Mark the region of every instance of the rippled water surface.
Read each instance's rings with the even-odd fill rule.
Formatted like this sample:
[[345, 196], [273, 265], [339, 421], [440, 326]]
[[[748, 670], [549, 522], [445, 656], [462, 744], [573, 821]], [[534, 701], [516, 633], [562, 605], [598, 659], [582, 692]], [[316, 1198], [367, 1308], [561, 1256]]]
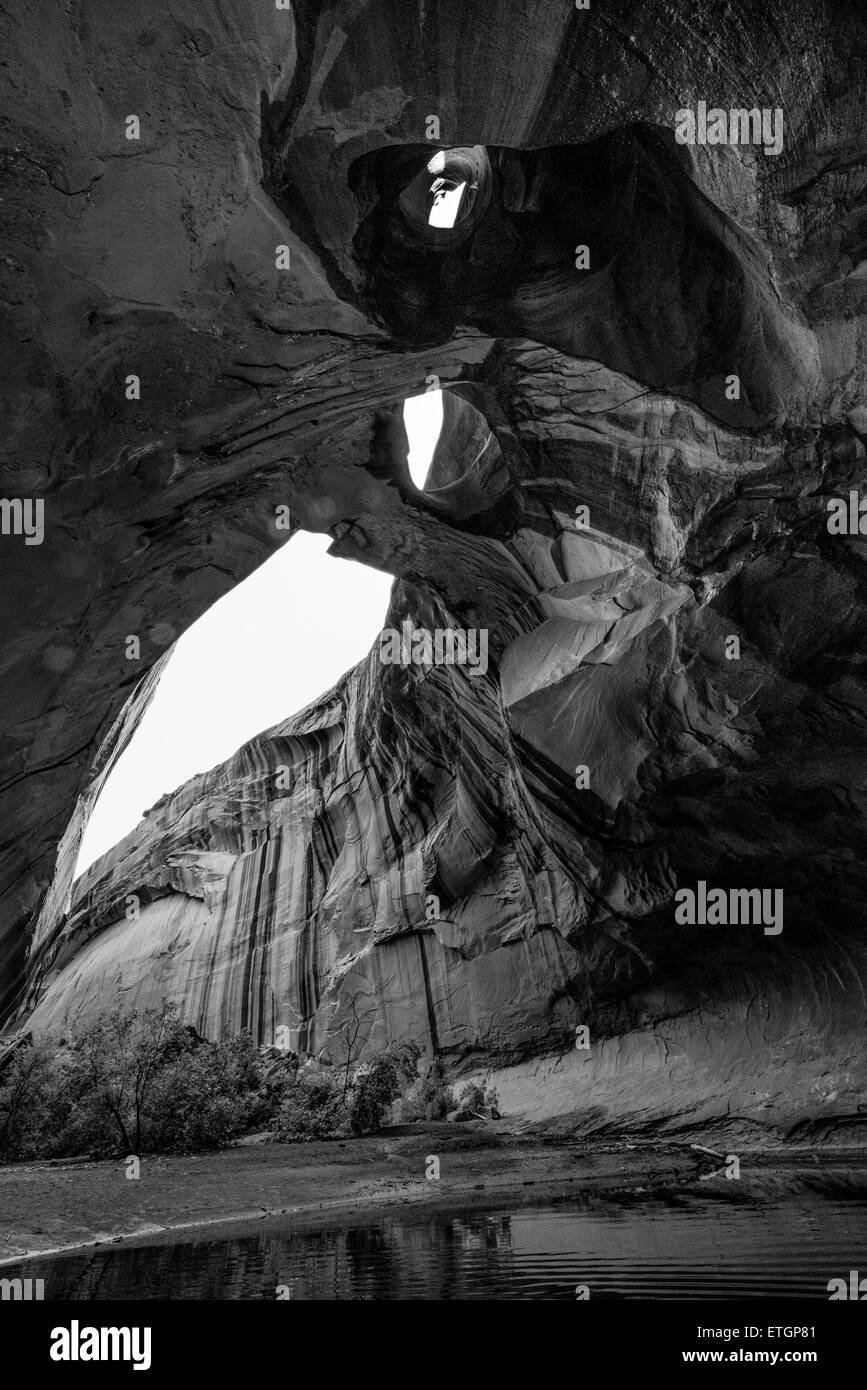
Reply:
[[828, 1299], [827, 1282], [858, 1268], [867, 1274], [867, 1202], [817, 1198], [757, 1207], [700, 1201], [632, 1206], [564, 1206], [483, 1212], [401, 1213], [371, 1224], [295, 1232], [266, 1219], [231, 1237], [185, 1238], [168, 1243], [109, 1247], [2, 1269], [2, 1274], [45, 1278], [45, 1298], [98, 1299], [159, 1298], [186, 1299], [276, 1299], [278, 1286], [294, 1300], [377, 1299], [575, 1299], [577, 1285], [588, 1285], [591, 1298], [711, 1299], [731, 1297]]

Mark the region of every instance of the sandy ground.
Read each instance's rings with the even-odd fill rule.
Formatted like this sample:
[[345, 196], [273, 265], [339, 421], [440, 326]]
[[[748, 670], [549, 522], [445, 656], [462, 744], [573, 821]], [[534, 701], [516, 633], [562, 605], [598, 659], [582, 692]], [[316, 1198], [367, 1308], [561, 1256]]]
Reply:
[[[151, 1240], [212, 1226], [272, 1217], [299, 1227], [371, 1219], [387, 1208], [519, 1205], [551, 1200], [660, 1195], [693, 1192], [728, 1200], [771, 1198], [804, 1189], [867, 1194], [867, 1160], [864, 1150], [741, 1152], [741, 1181], [732, 1182], [723, 1177], [724, 1162], [683, 1143], [590, 1143], [546, 1137], [540, 1130], [517, 1134], [507, 1123], [429, 1124], [398, 1127], [361, 1139], [300, 1144], [248, 1143], [210, 1155], [143, 1157], [139, 1179], [128, 1179], [124, 1161], [55, 1161], [0, 1167], [0, 1262], [106, 1242]], [[427, 1177], [431, 1157], [439, 1160], [439, 1178]]]

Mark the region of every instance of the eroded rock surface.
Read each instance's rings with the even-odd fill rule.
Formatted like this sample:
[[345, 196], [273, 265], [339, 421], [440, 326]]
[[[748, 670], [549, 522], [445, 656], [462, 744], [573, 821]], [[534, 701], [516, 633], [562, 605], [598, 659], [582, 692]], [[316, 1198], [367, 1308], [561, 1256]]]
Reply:
[[[6, 495], [46, 499], [44, 544], [3, 535], [3, 1014], [10, 1027], [60, 1027], [102, 1008], [175, 997], [203, 1034], [247, 1025], [263, 1040], [337, 1055], [359, 1020], [363, 1047], [407, 1035], [465, 1065], [498, 1065], [536, 1090], [535, 1113], [583, 1106], [622, 1122], [739, 1113], [776, 1124], [857, 1111], [864, 1080], [865, 539], [828, 533], [827, 499], [864, 487], [865, 24], [856, 6], [770, 5], [748, 15], [706, 4], [533, 5], [305, 5], [284, 12], [247, 0], [209, 11], [173, 0], [170, 19], [151, 3], [5, 14], [14, 90], [6, 114]], [[282, 541], [273, 518], [283, 504], [299, 527], [331, 534], [334, 551], [396, 575], [388, 625], [486, 630], [488, 669], [383, 665], [376, 649], [330, 693], [161, 803], [69, 893], [77, 842], [102, 776], [133, 730], [175, 636]], [[454, 244], [401, 228], [401, 196], [425, 159], [428, 114], [441, 119], [440, 146], [484, 147], [492, 178]], [[700, 101], [784, 110], [784, 152], [674, 144], [674, 110]], [[784, 890], [784, 929], [676, 924], [674, 892], [697, 884]], [[401, 405], [435, 376], [446, 392], [445, 428], [424, 493], [409, 479]], [[129, 111], [142, 116], [141, 142], [123, 138]], [[594, 1041], [586, 1059], [571, 1044], [579, 1023]], [[126, 634], [141, 634], [142, 661], [125, 659]], [[127, 373], [141, 375], [141, 401], [125, 400]], [[575, 268], [576, 244], [591, 246], [590, 273]], [[290, 270], [275, 268], [276, 246], [289, 247]]]

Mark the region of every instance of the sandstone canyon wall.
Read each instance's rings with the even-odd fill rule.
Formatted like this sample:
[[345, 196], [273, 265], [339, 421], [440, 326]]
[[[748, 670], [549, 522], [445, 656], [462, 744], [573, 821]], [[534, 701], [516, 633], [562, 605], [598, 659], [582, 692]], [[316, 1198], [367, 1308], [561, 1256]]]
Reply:
[[[352, 1035], [367, 1049], [406, 1036], [462, 1067], [496, 1068], [525, 1111], [578, 1110], [602, 1126], [737, 1116], [783, 1128], [858, 1117], [864, 1074], [865, 538], [828, 531], [828, 500], [865, 488], [865, 21], [856, 5], [593, 4], [394, 3], [162, 5], [149, 1], [128, 10], [98, 3], [3, 13], [18, 78], [6, 111], [5, 495], [45, 498], [45, 543], [4, 536], [2, 976], [6, 1030], [62, 1028], [103, 1008], [175, 999], [203, 1034], [249, 1026], [261, 1041], [341, 1055]], [[321, 699], [161, 801], [129, 837], [71, 886], [79, 836], [108, 767], [132, 734], [175, 636], [279, 544], [278, 506], [300, 527], [330, 534], [333, 551], [396, 576], [387, 625], [485, 630], [488, 667], [383, 665], [377, 649]], [[443, 147], [483, 147], [490, 177], [464, 231], [430, 242], [406, 221], [405, 180], [430, 155], [424, 132], [433, 113]], [[782, 109], [784, 150], [676, 144], [674, 111], [700, 102]], [[783, 929], [677, 923], [675, 893], [698, 884], [783, 892]], [[409, 478], [401, 406], [435, 377], [444, 390], [445, 424], [424, 492]], [[125, 659], [126, 634], [142, 634], [142, 662]], [[141, 142], [124, 140], [127, 113], [142, 116]], [[127, 373], [141, 375], [141, 401], [124, 399]], [[275, 246], [290, 248], [290, 270], [275, 269]], [[576, 1025], [589, 1028], [589, 1051], [573, 1047]]]

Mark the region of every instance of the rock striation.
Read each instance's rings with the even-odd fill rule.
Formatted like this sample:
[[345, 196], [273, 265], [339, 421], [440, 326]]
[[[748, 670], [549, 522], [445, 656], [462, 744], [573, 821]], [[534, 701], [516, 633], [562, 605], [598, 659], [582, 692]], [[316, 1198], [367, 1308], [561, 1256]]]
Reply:
[[[163, 10], [146, 0], [131, 13], [5, 15], [16, 91], [6, 115], [9, 236], [5, 495], [45, 498], [44, 543], [4, 535], [3, 677], [2, 1014], [8, 1030], [62, 1028], [105, 1007], [175, 998], [202, 1034], [248, 1026], [262, 1042], [335, 1055], [409, 1036], [463, 1068], [497, 1068], [515, 1109], [582, 1110], [602, 1124], [668, 1123], [736, 1115], [781, 1128], [857, 1116], [864, 1080], [864, 793], [867, 764], [865, 537], [828, 531], [828, 499], [865, 491], [865, 19], [855, 5], [770, 4], [748, 15], [702, 3], [615, 4], [582, 12], [557, 4], [297, 4], [287, 12], [240, 0], [208, 16], [180, 0]], [[286, 505], [296, 526], [332, 535], [332, 550], [396, 576], [386, 627], [485, 632], [486, 666], [383, 663], [379, 646], [329, 693], [160, 802], [133, 833], [72, 886], [76, 844], [105, 773], [134, 730], [175, 636], [285, 538], [273, 519]], [[783, 110], [784, 150], [676, 144], [675, 110], [703, 101]], [[419, 182], [432, 146], [470, 151], [479, 187], [454, 235], [425, 227]], [[771, 936], [760, 921], [679, 923], [674, 894], [695, 886], [783, 891], [783, 931]], [[444, 390], [444, 427], [424, 492], [409, 478], [401, 402], [435, 382]], [[143, 118], [139, 143], [122, 134], [130, 111]], [[142, 639], [138, 664], [125, 657], [129, 633]], [[141, 378], [140, 400], [124, 395], [129, 372]]]

